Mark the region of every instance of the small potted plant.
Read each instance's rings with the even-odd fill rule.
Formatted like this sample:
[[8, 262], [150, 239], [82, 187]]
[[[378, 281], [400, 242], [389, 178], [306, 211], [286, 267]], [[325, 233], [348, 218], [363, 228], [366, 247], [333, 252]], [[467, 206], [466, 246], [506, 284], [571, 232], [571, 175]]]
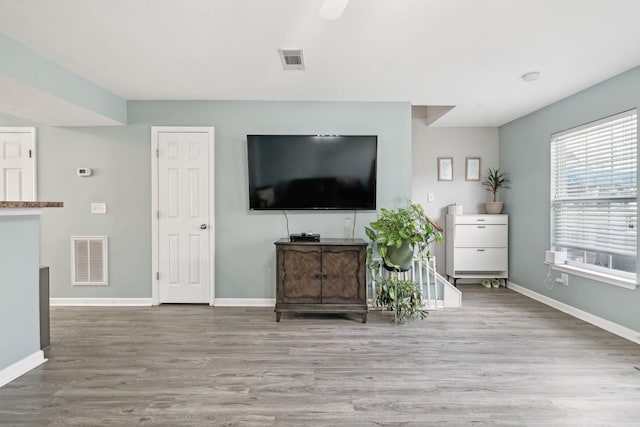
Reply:
[[501, 214], [503, 207], [503, 202], [497, 201], [497, 193], [500, 188], [510, 188], [509, 183], [511, 182], [506, 175], [497, 168], [493, 169], [489, 167], [487, 178], [482, 183], [486, 188], [486, 190], [491, 192], [493, 196], [493, 201], [485, 202], [485, 208], [488, 214]]

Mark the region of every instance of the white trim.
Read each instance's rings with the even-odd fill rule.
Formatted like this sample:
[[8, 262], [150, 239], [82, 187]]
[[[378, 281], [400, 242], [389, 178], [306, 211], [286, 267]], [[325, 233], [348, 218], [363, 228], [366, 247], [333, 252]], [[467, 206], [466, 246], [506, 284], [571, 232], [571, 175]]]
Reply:
[[210, 195], [209, 200], [209, 221], [210, 237], [209, 241], [210, 273], [210, 294], [209, 305], [214, 307], [215, 303], [215, 242], [216, 238], [215, 217], [215, 138], [214, 127], [207, 127], [209, 134], [209, 191]]
[[50, 306], [126, 306], [152, 306], [152, 298], [50, 298]]
[[214, 302], [216, 307], [274, 307], [276, 302], [275, 298], [217, 298]]
[[159, 305], [159, 281], [156, 274], [159, 270], [159, 244], [158, 240], [159, 228], [157, 213], [159, 209], [158, 192], [158, 134], [161, 132], [207, 132], [209, 136], [209, 191], [210, 195], [209, 200], [209, 222], [210, 237], [209, 242], [210, 262], [209, 283], [210, 281], [209, 302], [210, 307], [215, 305], [215, 188], [214, 171], [215, 160], [214, 153], [215, 149], [214, 138], [214, 127], [180, 126], [151, 126], [151, 161], [152, 207], [151, 211], [152, 223], [152, 305]]
[[32, 201], [38, 201], [37, 182], [37, 152], [36, 141], [37, 131], [36, 127], [0, 127], [0, 133], [26, 133], [31, 134], [31, 145], [32, 155], [31, 159], [33, 163], [33, 177], [33, 197]]
[[[422, 305], [425, 310], [436, 310], [446, 308], [455, 308], [457, 307], [451, 306], [446, 306], [443, 300], [439, 300], [431, 301], [424, 300], [423, 305]], [[372, 306], [369, 306], [369, 310], [371, 310]], [[434, 303], [435, 301], [435, 305], [429, 305]]]
[[152, 221], [152, 270], [151, 274], [152, 280], [152, 305], [159, 305], [159, 281], [157, 276], [159, 271], [159, 242], [158, 238], [159, 230], [159, 222], [158, 213], [159, 209], [158, 192], [159, 181], [158, 170], [158, 137], [159, 129], [155, 127], [151, 127], [151, 183], [152, 187], [151, 191], [152, 201], [151, 215]]
[[38, 164], [37, 153], [37, 130], [34, 126], [31, 131], [32, 135], [32, 150], [33, 172], [33, 188], [34, 202], [39, 200], [38, 194], [37, 177], [38, 179], [37, 168]]
[[8, 366], [0, 371], [0, 388], [47, 361], [42, 350], [39, 350], [34, 353]]
[[628, 328], [587, 312], [538, 293], [509, 281], [508, 288], [551, 307], [584, 321], [635, 343], [640, 344], [640, 332]]
[[625, 288], [628, 289], [635, 290], [637, 286], [635, 279], [629, 279], [604, 273], [571, 265], [563, 264], [550, 264], [550, 267], [554, 270], [590, 279], [596, 281]]

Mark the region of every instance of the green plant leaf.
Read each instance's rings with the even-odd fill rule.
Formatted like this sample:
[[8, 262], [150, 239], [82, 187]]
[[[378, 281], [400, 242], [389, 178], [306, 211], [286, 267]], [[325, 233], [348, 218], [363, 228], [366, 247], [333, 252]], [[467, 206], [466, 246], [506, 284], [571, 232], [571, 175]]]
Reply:
[[396, 275], [388, 277], [378, 277], [379, 291], [376, 297], [376, 303], [391, 311], [396, 311], [396, 317], [399, 322], [402, 323], [411, 318], [425, 318], [428, 313], [424, 308], [422, 294], [418, 286], [410, 280], [399, 280]]
[[386, 258], [387, 252], [387, 247], [385, 246], [380, 246], [379, 245], [378, 250], [379, 253], [382, 258]]
[[374, 230], [368, 227], [365, 227], [365, 232], [367, 236], [370, 240], [376, 240], [376, 234]]

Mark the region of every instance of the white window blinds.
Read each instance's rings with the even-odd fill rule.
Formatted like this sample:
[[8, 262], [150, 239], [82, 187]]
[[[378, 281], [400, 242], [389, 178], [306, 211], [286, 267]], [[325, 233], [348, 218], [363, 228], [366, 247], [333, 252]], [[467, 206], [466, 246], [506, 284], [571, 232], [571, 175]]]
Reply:
[[[590, 253], [594, 258], [600, 255], [630, 257], [636, 258], [637, 192], [637, 153], [636, 130], [637, 126], [636, 111], [633, 110], [551, 136], [551, 187], [552, 193], [553, 246], [557, 248]], [[615, 261], [605, 266], [615, 270]], [[584, 262], [589, 263], [585, 255]]]

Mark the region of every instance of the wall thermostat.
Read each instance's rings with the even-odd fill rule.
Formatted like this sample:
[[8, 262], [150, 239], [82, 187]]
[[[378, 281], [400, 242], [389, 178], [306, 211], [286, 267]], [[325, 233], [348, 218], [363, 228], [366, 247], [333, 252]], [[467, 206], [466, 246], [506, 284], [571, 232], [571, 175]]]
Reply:
[[78, 168], [77, 171], [77, 175], [83, 177], [87, 177], [92, 175], [92, 169], [88, 168]]

